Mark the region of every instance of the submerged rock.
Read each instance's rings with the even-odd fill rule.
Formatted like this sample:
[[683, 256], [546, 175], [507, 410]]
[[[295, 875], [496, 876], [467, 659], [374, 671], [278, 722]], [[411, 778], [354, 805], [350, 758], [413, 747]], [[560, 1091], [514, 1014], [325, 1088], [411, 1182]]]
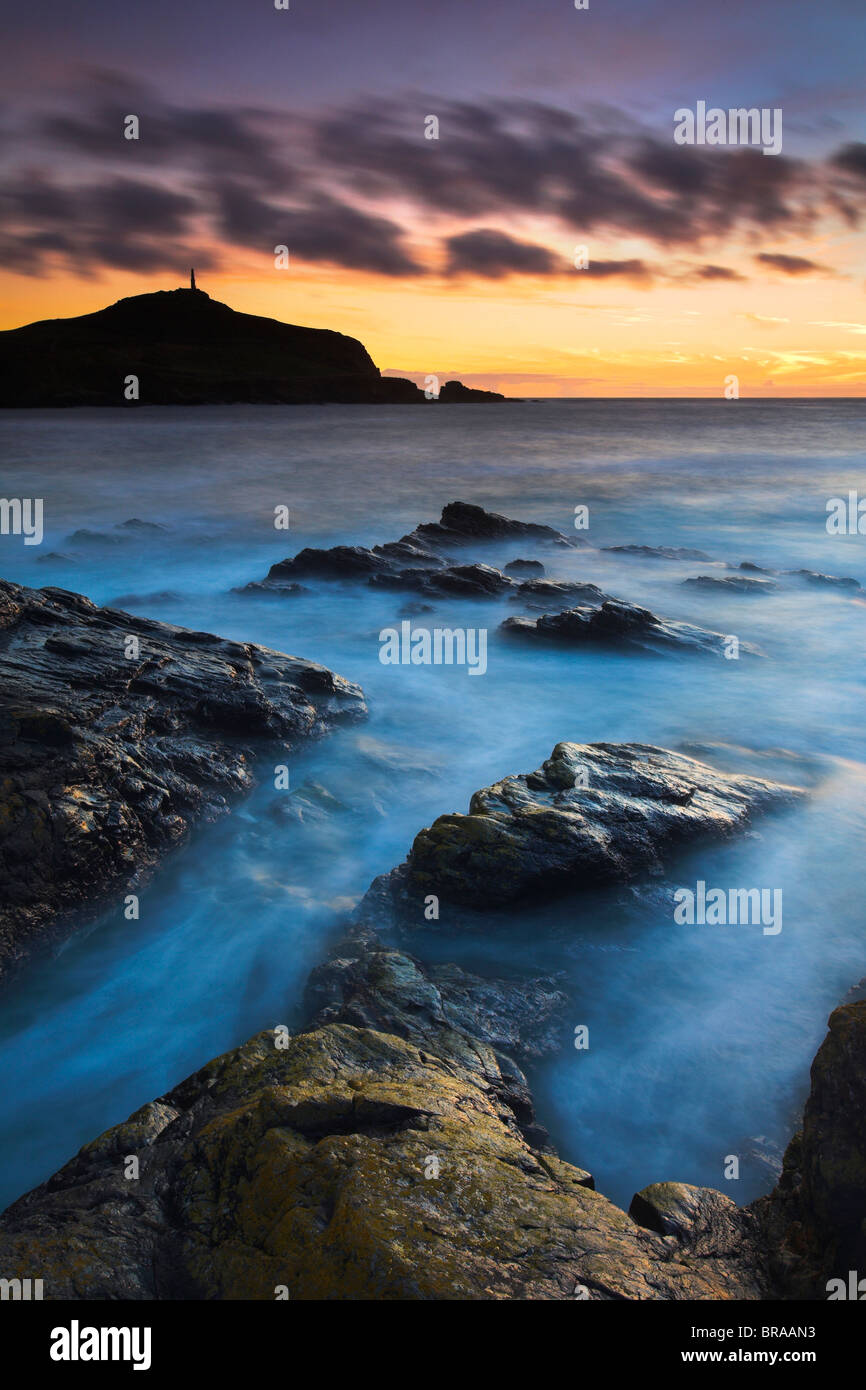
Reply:
[[137, 886], [160, 857], [183, 840], [194, 821], [213, 818], [228, 810], [231, 797], [253, 786], [252, 757], [268, 748], [290, 748], [366, 712], [361, 689], [314, 662], [100, 607], [81, 596], [54, 588], [36, 590], [0, 581], [0, 868], [6, 896], [0, 916], [0, 973], [6, 974], [38, 946], [53, 943], [69, 932], [84, 910], [93, 913]]
[[779, 586], [771, 580], [751, 578], [740, 575], [718, 576], [702, 575], [688, 578], [682, 581], [684, 586], [706, 591], [734, 592], [749, 595], [767, 594], [778, 590]]
[[376, 880], [360, 906], [361, 920], [372, 920], [381, 913], [405, 930], [417, 932], [425, 926], [423, 902], [432, 893], [443, 901], [482, 911], [537, 895], [626, 882], [639, 873], [658, 872], [668, 857], [692, 841], [726, 837], [749, 827], [754, 816], [802, 798], [802, 789], [753, 777], [730, 775], [682, 754], [641, 744], [559, 744], [540, 770], [507, 778], [473, 794], [468, 814], [445, 814], [416, 836], [405, 864]]
[[625, 554], [643, 558], [654, 558], [674, 560], [708, 561], [712, 558], [702, 550], [685, 547], [653, 546], [633, 544], [602, 547], [603, 550], [613, 553]]
[[[555, 614], [546, 614], [538, 618], [512, 617], [501, 623], [501, 630], [511, 637], [576, 646], [589, 645], [636, 647], [648, 651], [680, 650], [724, 656], [727, 638], [723, 634], [688, 624], [659, 618], [649, 610], [620, 600], [606, 599], [599, 608], [583, 605]], [[738, 650], [751, 655], [763, 655], [753, 644], [741, 641]]]

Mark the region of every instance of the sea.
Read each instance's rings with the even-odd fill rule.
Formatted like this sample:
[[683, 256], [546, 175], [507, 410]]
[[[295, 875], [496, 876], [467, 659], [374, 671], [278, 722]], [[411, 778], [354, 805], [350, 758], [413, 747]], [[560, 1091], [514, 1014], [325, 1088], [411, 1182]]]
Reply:
[[[527, 1067], [539, 1114], [563, 1157], [593, 1172], [598, 1189], [624, 1206], [646, 1184], [664, 1179], [717, 1187], [742, 1204], [769, 1190], [807, 1094], [809, 1067], [831, 1011], [866, 974], [864, 658], [866, 594], [779, 575], [776, 589], [758, 596], [690, 588], [683, 580], [749, 561], [773, 571], [807, 569], [866, 582], [866, 534], [830, 534], [827, 505], [866, 491], [866, 405], [855, 400], [574, 400], [455, 405], [138, 408], [0, 412], [1, 495], [43, 499], [43, 543], [0, 535], [0, 576], [30, 586], [56, 585], [138, 614], [317, 660], [364, 686], [370, 717], [288, 757], [292, 792], [314, 782], [333, 796], [329, 813], [275, 816], [274, 754], [263, 752], [258, 788], [219, 823], [199, 827], [142, 890], [140, 920], [125, 921], [120, 905], [72, 937], [54, 958], [36, 960], [0, 997], [0, 1207], [44, 1180], [88, 1141], [261, 1028], [302, 1023], [304, 981], [374, 877], [403, 861], [417, 832], [441, 814], [465, 810], [475, 789], [539, 766], [559, 741], [633, 741], [689, 751], [727, 770], [764, 775], [808, 788], [808, 797], [731, 840], [693, 848], [666, 865], [664, 877], [626, 892], [581, 893], [484, 914], [480, 929], [454, 936], [428, 925], [410, 945], [416, 955], [507, 978], [556, 972], [569, 1001], [558, 1050]], [[516, 558], [542, 559], [549, 577], [588, 580], [613, 595], [760, 647], [763, 659], [540, 648], [503, 640], [498, 625], [510, 614], [529, 611], [503, 598], [434, 600], [352, 584], [305, 581], [308, 592], [282, 596], [240, 591], [301, 547], [392, 541], [458, 498], [590, 542], [574, 550], [519, 541], [467, 548], [464, 558], [500, 565]], [[486, 629], [487, 671], [473, 678], [464, 666], [382, 664], [380, 634], [408, 618], [415, 625]], [[783, 930], [769, 935], [758, 925], [677, 925], [670, 892], [701, 881], [711, 886], [781, 890]], [[697, 547], [708, 560], [650, 558], [606, 546]]]

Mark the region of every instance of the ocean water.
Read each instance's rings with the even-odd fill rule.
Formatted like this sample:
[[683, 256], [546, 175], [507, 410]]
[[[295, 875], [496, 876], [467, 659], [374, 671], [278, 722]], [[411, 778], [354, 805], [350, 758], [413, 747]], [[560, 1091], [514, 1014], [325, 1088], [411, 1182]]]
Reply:
[[[289, 824], [274, 815], [277, 793], [265, 765], [259, 789], [220, 824], [199, 829], [143, 890], [140, 922], [110, 912], [0, 997], [0, 1205], [36, 1185], [94, 1136], [259, 1028], [300, 1021], [304, 980], [336, 926], [376, 875], [402, 861], [416, 832], [443, 812], [466, 809], [471, 792], [506, 774], [537, 768], [557, 741], [628, 740], [701, 750], [722, 766], [808, 785], [810, 798], [733, 842], [684, 855], [649, 895], [593, 894], [495, 914], [470, 938], [420, 934], [415, 952], [500, 974], [559, 970], [571, 1001], [560, 1052], [529, 1069], [540, 1112], [563, 1156], [593, 1171], [599, 1189], [623, 1204], [645, 1183], [666, 1179], [713, 1185], [744, 1203], [773, 1185], [772, 1164], [795, 1126], [828, 1013], [866, 972], [863, 899], [865, 597], [785, 579], [777, 593], [759, 597], [691, 592], [682, 579], [746, 559], [774, 568], [809, 568], [866, 581], [866, 537], [827, 535], [826, 499], [866, 487], [863, 402], [740, 402], [555, 401], [456, 407], [232, 407], [2, 413], [2, 495], [44, 498], [46, 536], [41, 547], [0, 536], [0, 575], [22, 583], [58, 585], [145, 615], [316, 659], [364, 685], [371, 717], [291, 757], [292, 788], [310, 779], [330, 789], [342, 807], [331, 816]], [[584, 579], [664, 614], [758, 643], [768, 659], [733, 661], [531, 649], [499, 640], [496, 626], [518, 607], [505, 601], [434, 600], [415, 625], [489, 628], [488, 672], [473, 678], [462, 668], [382, 666], [378, 632], [399, 623], [417, 596], [310, 582], [310, 594], [284, 598], [232, 592], [302, 546], [393, 540], [457, 498], [573, 533], [574, 507], [588, 505], [592, 546], [639, 544], [700, 547], [714, 565], [510, 544], [467, 551], [466, 559], [542, 558], [551, 577]], [[783, 928], [675, 926], [669, 887], [703, 878], [710, 886], [783, 889]], [[118, 528], [132, 517], [166, 528], [138, 535]], [[274, 507], [290, 507], [290, 533], [274, 531]], [[742, 1157], [738, 1181], [723, 1176], [728, 1155]], [[589, 1050], [574, 1049], [574, 1028], [589, 1026]]]

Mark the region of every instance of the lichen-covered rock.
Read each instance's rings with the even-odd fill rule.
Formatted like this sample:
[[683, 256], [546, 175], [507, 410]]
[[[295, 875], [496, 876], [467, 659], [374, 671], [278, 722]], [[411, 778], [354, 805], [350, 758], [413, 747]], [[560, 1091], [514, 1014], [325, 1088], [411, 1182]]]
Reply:
[[[586, 1184], [587, 1175], [552, 1156], [533, 1151], [488, 1075], [395, 1036], [339, 1023], [292, 1037], [282, 1051], [268, 1032], [209, 1064], [150, 1108], [84, 1150], [50, 1181], [18, 1201], [0, 1219], [0, 1266], [9, 1279], [45, 1270], [45, 1299], [273, 1299], [281, 1287], [300, 1300], [695, 1299], [758, 1298], [767, 1290], [762, 1253], [747, 1214], [735, 1250], [705, 1252], [646, 1230]], [[124, 1177], [126, 1153], [139, 1157], [139, 1178]]]
[[224, 814], [231, 798], [253, 785], [252, 758], [267, 748], [290, 748], [366, 711], [360, 688], [317, 664], [255, 646], [98, 607], [84, 597], [57, 589], [31, 589], [0, 581], [0, 875], [5, 889], [0, 919], [0, 974], [7, 974], [35, 948], [62, 938], [80, 918], [82, 910], [94, 911], [136, 885], [161, 856], [183, 840], [192, 822]]
[[667, 855], [693, 840], [724, 837], [747, 827], [755, 815], [791, 803], [804, 794], [799, 789], [758, 778], [726, 774], [683, 754], [645, 745], [559, 743], [540, 770], [507, 778], [473, 794], [468, 814], [445, 814], [416, 836], [406, 863], [376, 880], [361, 906], [362, 921], [382, 913], [408, 929], [424, 927], [423, 900], [431, 893], [448, 902], [483, 911], [541, 892], [554, 892], [628, 881], [637, 873], [660, 870]]

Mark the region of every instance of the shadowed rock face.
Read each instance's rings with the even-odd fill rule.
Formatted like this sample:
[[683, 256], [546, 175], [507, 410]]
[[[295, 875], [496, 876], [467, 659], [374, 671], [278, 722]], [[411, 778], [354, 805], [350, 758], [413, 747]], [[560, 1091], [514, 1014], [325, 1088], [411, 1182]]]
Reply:
[[850, 1268], [866, 1274], [866, 1002], [861, 1000], [839, 1006], [829, 1018], [829, 1031], [811, 1067], [811, 1092], [805, 1108], [802, 1130], [794, 1136], [787, 1150], [779, 1183], [771, 1196], [754, 1205], [769, 1230], [774, 1256], [774, 1276], [790, 1287], [792, 1296], [803, 1298], [826, 1297], [826, 1280], [841, 1277], [847, 1285]]
[[733, 777], [684, 755], [642, 744], [559, 744], [537, 772], [507, 778], [474, 794], [468, 814], [443, 815], [416, 836], [406, 863], [375, 881], [361, 908], [362, 915], [384, 910], [406, 929], [420, 930], [424, 925], [423, 900], [431, 893], [448, 902], [481, 910], [510, 903], [529, 895], [629, 881], [639, 872], [658, 871], [667, 855], [695, 840], [725, 837], [748, 826], [753, 816], [794, 801], [803, 794], [799, 789], [752, 777]]
[[[649, 652], [675, 650], [720, 656], [724, 656], [726, 640], [724, 634], [687, 624], [659, 618], [649, 610], [620, 600], [607, 599], [598, 607], [583, 605], [555, 614], [548, 614], [535, 619], [514, 616], [501, 623], [501, 630], [511, 637], [573, 646], [596, 645], [642, 649]], [[762, 656], [757, 647], [747, 642], [739, 642], [739, 652]]]
[[[35, 590], [0, 581], [0, 869], [6, 897], [0, 917], [0, 972], [7, 973], [35, 947], [60, 938], [71, 928], [71, 913], [118, 900], [125, 886], [134, 887], [163, 854], [183, 840], [192, 822], [224, 814], [232, 796], [253, 786], [250, 758], [270, 745], [290, 748], [366, 711], [360, 688], [314, 663], [261, 648], [97, 607], [84, 597], [57, 589]], [[125, 656], [130, 637], [139, 641], [139, 655]]]

